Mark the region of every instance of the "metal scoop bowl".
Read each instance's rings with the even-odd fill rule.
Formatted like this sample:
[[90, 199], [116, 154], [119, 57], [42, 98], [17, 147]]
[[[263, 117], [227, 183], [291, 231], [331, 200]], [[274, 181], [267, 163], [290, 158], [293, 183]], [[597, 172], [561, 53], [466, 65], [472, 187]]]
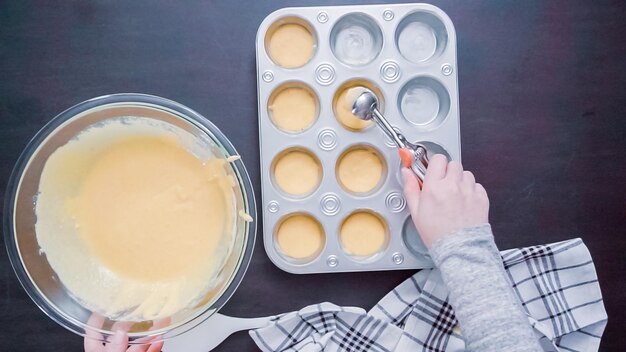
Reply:
[[382, 130], [396, 145], [399, 149], [400, 158], [404, 166], [412, 170], [418, 177], [420, 184], [423, 182], [428, 164], [427, 150], [422, 144], [414, 144], [407, 141], [403, 134], [392, 127], [387, 120], [378, 109], [378, 100], [375, 94], [369, 89], [362, 87], [358, 96], [354, 97], [352, 108], [352, 113], [361, 120], [374, 120]]

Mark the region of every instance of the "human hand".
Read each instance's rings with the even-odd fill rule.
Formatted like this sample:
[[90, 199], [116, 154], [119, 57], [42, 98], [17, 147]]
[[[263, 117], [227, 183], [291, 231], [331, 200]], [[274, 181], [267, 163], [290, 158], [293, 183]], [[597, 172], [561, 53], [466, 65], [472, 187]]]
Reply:
[[459, 229], [488, 223], [489, 200], [486, 192], [482, 185], [476, 182], [473, 174], [468, 171], [463, 171], [462, 165], [457, 161], [448, 162], [445, 156], [437, 153], [430, 160], [421, 191], [416, 175], [409, 169], [403, 167], [402, 172], [404, 180], [404, 193], [414, 223], [424, 243], [428, 247], [438, 239]]
[[[135, 340], [133, 345], [129, 347], [129, 339], [127, 332], [134, 323], [114, 323], [113, 328], [116, 332], [107, 343], [101, 342], [105, 340], [100, 333], [90, 329], [86, 329], [86, 335], [84, 341], [84, 346], [85, 352], [161, 352], [164, 342], [158, 337], [149, 337]], [[87, 323], [90, 327], [101, 327], [106, 319], [102, 316], [94, 313], [90, 318]], [[163, 320], [155, 323], [154, 328], [160, 328], [160, 325], [167, 325], [168, 320]]]

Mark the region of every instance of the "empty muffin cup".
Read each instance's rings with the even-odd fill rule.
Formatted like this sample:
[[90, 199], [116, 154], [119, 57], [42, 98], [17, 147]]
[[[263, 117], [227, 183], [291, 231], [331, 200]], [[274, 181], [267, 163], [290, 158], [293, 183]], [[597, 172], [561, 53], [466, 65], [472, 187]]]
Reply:
[[387, 225], [384, 219], [379, 215], [373, 212], [366, 210], [358, 210], [347, 216], [342, 223], [340, 228], [339, 235], [341, 246], [344, 252], [356, 259], [368, 259], [383, 251], [387, 248], [389, 241], [389, 233]]
[[321, 252], [325, 246], [326, 238], [322, 225], [313, 216], [303, 213], [296, 213], [287, 216], [279, 222], [274, 233], [274, 241], [280, 254], [287, 259], [299, 263], [303, 263], [308, 262], [316, 258]]
[[358, 196], [368, 195], [378, 189], [386, 178], [387, 168], [385, 160], [377, 150], [370, 146], [364, 145], [356, 145], [344, 151], [337, 161], [336, 168], [336, 176], [341, 187], [346, 191]]
[[421, 76], [410, 80], [402, 87], [398, 96], [398, 108], [405, 119], [419, 128], [423, 130], [430, 130], [439, 126], [446, 118], [450, 110], [450, 98], [449, 94], [444, 86], [433, 78]]
[[374, 124], [372, 120], [367, 121], [360, 119], [353, 114], [352, 113], [352, 107], [354, 103], [354, 97], [358, 97], [360, 91], [364, 91], [364, 87], [373, 92], [378, 97], [378, 105], [379, 111], [384, 112], [384, 100], [382, 92], [378, 87], [371, 82], [363, 79], [355, 79], [346, 82], [337, 89], [333, 98], [333, 111], [336, 118], [344, 128], [353, 131], [360, 131]]
[[273, 91], [268, 100], [268, 113], [272, 121], [277, 128], [288, 133], [299, 133], [304, 131], [313, 125], [317, 119], [319, 114], [319, 101], [312, 89], [303, 83], [297, 82], [290, 82], [282, 85]]
[[316, 38], [312, 26], [304, 20], [298, 17], [286, 17], [275, 22], [271, 25], [266, 33], [265, 40], [265, 48], [271, 60], [276, 64], [284, 68], [292, 69], [301, 67], [308, 63], [315, 53], [316, 47]]
[[[430, 141], [418, 141], [413, 144], [418, 144], [424, 146], [426, 149], [428, 159], [432, 159], [433, 156], [437, 154], [442, 154], [450, 161], [452, 160], [451, 156], [448, 151], [438, 144]], [[396, 174], [396, 178], [399, 184], [404, 184], [403, 176], [402, 175], [401, 170], [405, 167], [402, 162], [398, 162], [398, 170]]]
[[450, 161], [452, 160], [451, 156], [447, 150], [445, 149], [440, 145], [436, 143], [428, 141], [420, 141], [416, 143], [422, 145], [426, 148], [427, 152], [427, 156], [430, 160], [434, 155], [439, 154], [445, 155], [449, 162]]
[[405, 221], [402, 228], [402, 238], [405, 245], [411, 254], [417, 257], [429, 257], [429, 253], [427, 248], [422, 240], [420, 235], [417, 230], [411, 217], [409, 216]]
[[318, 187], [322, 178], [322, 165], [314, 154], [307, 150], [302, 148], [291, 148], [284, 151], [274, 158], [272, 170], [273, 170], [272, 179], [276, 187], [281, 191], [287, 195], [300, 197], [308, 195], [315, 191]]
[[383, 40], [382, 31], [373, 18], [363, 13], [351, 13], [343, 17], [336, 23], [331, 31], [330, 38], [330, 46], [333, 53], [336, 58], [343, 63], [350, 66], [363, 66], [373, 61], [379, 54], [382, 48]]
[[405, 17], [400, 23], [397, 28], [395, 36], [396, 46], [403, 57], [407, 60], [413, 63], [422, 63], [437, 57], [444, 51], [448, 41], [448, 34], [444, 24], [438, 17], [433, 14], [425, 12], [413, 12]]

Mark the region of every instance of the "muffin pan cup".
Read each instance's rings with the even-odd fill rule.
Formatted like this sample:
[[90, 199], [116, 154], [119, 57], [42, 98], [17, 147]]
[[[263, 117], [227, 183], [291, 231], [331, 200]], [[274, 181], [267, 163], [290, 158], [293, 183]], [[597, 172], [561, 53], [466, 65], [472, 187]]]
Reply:
[[[398, 150], [377, 126], [372, 126], [356, 132], [347, 129], [335, 117], [333, 106], [335, 95], [347, 81], [366, 80], [380, 88], [385, 105], [384, 114], [392, 125], [401, 130], [410, 142], [425, 142], [429, 154], [444, 151], [449, 158], [460, 161], [460, 133], [455, 30], [449, 17], [437, 7], [426, 4], [381, 5], [286, 8], [278, 10], [267, 16], [258, 29], [256, 43], [259, 135], [262, 185], [263, 239], [266, 251], [272, 262], [284, 271], [297, 274], [427, 268], [433, 265], [422, 243], [414, 238], [417, 231], [410, 227], [410, 217], [403, 195]], [[271, 94], [286, 82], [302, 82], [311, 88], [319, 103], [319, 116], [313, 124], [301, 133], [287, 133], [277, 128], [268, 112], [268, 104]], [[278, 155], [289, 148], [308, 149], [318, 158], [323, 170], [321, 183], [315, 191], [304, 197], [289, 197], [276, 188], [272, 180], [272, 163]], [[338, 22], [353, 15], [366, 16], [374, 21], [382, 34], [382, 44], [379, 52], [366, 64], [350, 66], [336, 57], [332, 48], [337, 39], [330, 36]], [[385, 175], [381, 186], [371, 193], [357, 195], [344, 191], [336, 176], [336, 162], [345, 151], [358, 145], [373, 146], [385, 160]], [[281, 220], [293, 213], [307, 213], [319, 221], [325, 233], [325, 244], [318, 255], [305, 261], [292, 261], [277, 251], [274, 233]], [[342, 250], [339, 235], [341, 224], [351, 214], [358, 210], [370, 211], [381, 216], [385, 221], [389, 234], [389, 244], [369, 260], [357, 260]], [[311, 30], [316, 42], [313, 57], [301, 67], [293, 69], [277, 66], [266, 51], [267, 34], [274, 23], [285, 23], [294, 19]], [[401, 95], [414, 87], [419, 88], [408, 106], [425, 107], [417, 122], [407, 120], [401, 110], [404, 102]], [[406, 37], [399, 32], [407, 28], [418, 33], [414, 42], [407, 43]], [[443, 101], [427, 101], [433, 97], [443, 97]], [[400, 43], [409, 46], [399, 50]], [[424, 116], [428, 110], [434, 116]], [[412, 56], [410, 50], [418, 50]]]

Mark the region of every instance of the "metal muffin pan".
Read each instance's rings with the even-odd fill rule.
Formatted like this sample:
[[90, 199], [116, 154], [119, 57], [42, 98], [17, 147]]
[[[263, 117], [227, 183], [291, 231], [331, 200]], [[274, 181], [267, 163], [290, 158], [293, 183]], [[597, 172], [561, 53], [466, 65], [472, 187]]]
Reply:
[[[335, 95], [345, 83], [354, 80], [368, 81], [382, 93], [382, 111], [394, 127], [400, 128], [409, 141], [425, 143], [429, 153], [444, 152], [451, 159], [460, 161], [460, 133], [455, 29], [449, 17], [437, 7], [426, 4], [283, 8], [267, 16], [258, 29], [256, 43], [259, 130], [264, 245], [269, 258], [282, 270], [296, 274], [430, 268], [432, 263], [412, 224], [403, 194], [398, 153], [392, 142], [374, 124], [360, 131], [347, 130], [335, 117], [333, 106]], [[343, 189], [336, 176], [336, 162], [345, 151], [357, 145], [371, 147], [385, 159], [384, 181], [374, 191], [360, 195], [351, 194]], [[291, 86], [301, 84], [317, 96], [316, 120], [301, 133], [284, 132], [275, 125], [267, 108], [273, 92], [286, 84]], [[291, 148], [308, 151], [315, 155], [321, 166], [321, 182], [311, 194], [303, 196], [289, 196], [277, 188], [272, 175], [274, 159]], [[346, 217], [358, 210], [370, 211], [384, 219], [387, 231], [386, 246], [372, 257], [356, 258], [343, 251], [339, 236], [340, 227]], [[324, 230], [323, 246], [309, 258], [295, 260], [283, 254], [275, 240], [275, 234], [282, 221], [294, 214], [307, 214], [317, 220]], [[267, 50], [270, 36], [280, 26], [288, 23], [299, 24], [309, 31], [314, 41], [313, 55], [308, 62], [297, 68], [284, 68], [274, 63]], [[367, 58], [347, 52], [336, 44], [351, 33], [338, 38], [338, 32], [351, 27], [367, 27], [371, 36], [365, 41], [375, 52]], [[357, 39], [356, 45], [364, 44]]]

